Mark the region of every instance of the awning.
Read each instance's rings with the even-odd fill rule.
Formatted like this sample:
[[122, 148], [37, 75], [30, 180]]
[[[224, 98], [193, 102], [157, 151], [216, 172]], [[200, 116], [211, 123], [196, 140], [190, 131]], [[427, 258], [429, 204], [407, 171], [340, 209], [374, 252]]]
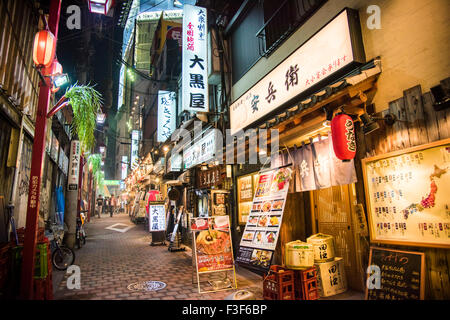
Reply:
[[294, 126], [300, 125], [302, 117], [334, 101], [347, 96], [353, 98], [371, 89], [376, 81], [377, 77], [381, 71], [381, 60], [375, 60], [371, 62], [347, 75], [347, 76], [327, 86], [293, 106], [266, 120], [263, 124], [259, 125], [259, 129], [268, 129], [270, 128], [279, 129], [280, 133], [289, 127], [289, 122]]

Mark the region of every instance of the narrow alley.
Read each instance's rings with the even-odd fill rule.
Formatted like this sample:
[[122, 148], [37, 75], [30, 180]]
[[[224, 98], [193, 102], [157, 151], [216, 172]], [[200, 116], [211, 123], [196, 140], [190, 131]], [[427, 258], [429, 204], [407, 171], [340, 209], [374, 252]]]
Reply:
[[[150, 246], [151, 234], [146, 231], [143, 224], [134, 225], [127, 215], [122, 213], [111, 217], [105, 214], [100, 218], [94, 217], [86, 226], [87, 240], [85, 246], [80, 249], [75, 249], [75, 265], [80, 266], [81, 276], [81, 289], [67, 289], [67, 272], [54, 270], [54, 300], [61, 300], [157, 300], [178, 300], [182, 299], [197, 300], [222, 300], [237, 290], [231, 290], [199, 295], [197, 285], [192, 283], [192, 261], [189, 248], [185, 251], [177, 252], [168, 252], [167, 246]], [[245, 288], [255, 294], [255, 298], [262, 299], [262, 289], [260, 277], [240, 267], [237, 274], [238, 290]], [[128, 289], [131, 284], [143, 281], [163, 281], [167, 287], [157, 291], [136, 291]], [[106, 229], [110, 227], [121, 231]]]

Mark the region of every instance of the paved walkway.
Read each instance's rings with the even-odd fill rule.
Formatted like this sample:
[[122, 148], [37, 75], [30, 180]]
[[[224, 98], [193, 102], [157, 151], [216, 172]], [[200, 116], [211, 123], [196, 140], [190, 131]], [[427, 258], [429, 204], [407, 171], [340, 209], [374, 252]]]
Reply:
[[[55, 299], [80, 299], [101, 300], [105, 299], [126, 300], [142, 299], [163, 300], [180, 299], [203, 300], [222, 300], [237, 290], [230, 290], [199, 295], [197, 285], [192, 283], [192, 260], [188, 252], [169, 252], [166, 246], [150, 246], [151, 236], [145, 229], [143, 225], [134, 225], [126, 214], [120, 214], [111, 218], [109, 215], [103, 215], [100, 219], [91, 217], [91, 222], [87, 224], [86, 231], [88, 236], [86, 245], [80, 250], [75, 249], [76, 260], [74, 264], [79, 266], [81, 271], [81, 289], [68, 290], [66, 285], [67, 275], [61, 271], [54, 271], [54, 276]], [[251, 290], [257, 299], [262, 299], [262, 278], [245, 269], [239, 268], [237, 274], [238, 290], [243, 289]], [[128, 289], [129, 284], [148, 280], [161, 281], [168, 285], [163, 289], [158, 291], [132, 291]], [[116, 224], [115, 228], [120, 231], [105, 229]]]

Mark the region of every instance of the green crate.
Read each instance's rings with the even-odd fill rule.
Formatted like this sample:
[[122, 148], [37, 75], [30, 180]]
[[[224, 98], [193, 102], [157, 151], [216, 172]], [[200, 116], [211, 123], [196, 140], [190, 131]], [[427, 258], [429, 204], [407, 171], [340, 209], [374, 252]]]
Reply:
[[[34, 279], [43, 279], [47, 278], [48, 274], [47, 246], [46, 242], [45, 243], [37, 244], [36, 249], [35, 268], [34, 275]], [[23, 246], [17, 246], [13, 248], [13, 270], [20, 274], [22, 262], [22, 254]]]

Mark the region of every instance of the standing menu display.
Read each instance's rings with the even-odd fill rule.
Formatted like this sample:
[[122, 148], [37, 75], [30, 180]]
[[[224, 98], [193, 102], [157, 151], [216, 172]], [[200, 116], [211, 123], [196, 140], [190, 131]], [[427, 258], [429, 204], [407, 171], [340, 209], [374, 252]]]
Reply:
[[[375, 266], [379, 267], [380, 284], [380, 288], [366, 288], [366, 299], [371, 300], [415, 300], [424, 298], [424, 285], [425, 263], [424, 253], [395, 250], [384, 248], [370, 247], [369, 266]], [[374, 280], [371, 284], [375, 284], [376, 272], [370, 277]]]
[[293, 170], [289, 167], [281, 167], [259, 173], [256, 190], [251, 209], [241, 241], [240, 247], [236, 261], [242, 264], [265, 271], [270, 268], [270, 265], [279, 235], [287, 195], [289, 187], [289, 181]]
[[372, 242], [408, 245], [450, 248], [450, 198], [447, 193], [450, 188], [450, 138], [433, 143], [363, 160], [363, 165], [370, 233]]
[[200, 275], [213, 273], [217, 272], [232, 271], [234, 278], [234, 287], [231, 281], [225, 285], [221, 289], [225, 290], [237, 288], [232, 246], [231, 233], [228, 214], [223, 216], [219, 216], [199, 218], [195, 218], [191, 219], [191, 224], [190, 228], [193, 233], [194, 252], [195, 256], [198, 288], [200, 293], [220, 290], [220, 288], [213, 288], [207, 291], [202, 290], [201, 286]]

